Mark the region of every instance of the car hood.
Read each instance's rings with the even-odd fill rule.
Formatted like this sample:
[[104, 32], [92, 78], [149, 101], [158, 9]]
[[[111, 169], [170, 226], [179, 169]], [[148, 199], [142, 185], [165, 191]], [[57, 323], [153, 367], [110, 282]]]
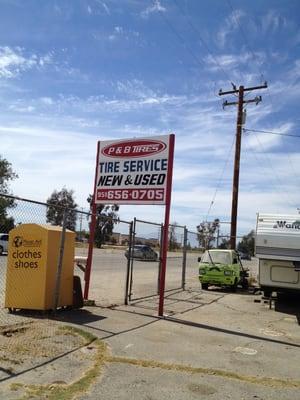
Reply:
[[223, 264], [215, 263], [217, 264], [205, 263], [199, 263], [199, 268], [205, 268], [209, 270], [217, 270], [232, 269], [234, 268], [236, 264], [235, 265], [231, 264]]

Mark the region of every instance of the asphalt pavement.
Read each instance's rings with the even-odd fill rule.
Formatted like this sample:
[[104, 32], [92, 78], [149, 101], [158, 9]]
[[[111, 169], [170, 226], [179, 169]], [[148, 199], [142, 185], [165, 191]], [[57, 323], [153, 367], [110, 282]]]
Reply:
[[[254, 400], [300, 400], [299, 362], [300, 350], [300, 314], [297, 299], [275, 303], [271, 309], [260, 295], [239, 290], [236, 294], [224, 289], [213, 288], [206, 291], [201, 290], [197, 275], [197, 255], [189, 253], [187, 267], [187, 290], [178, 289], [166, 292], [164, 318], [157, 317], [158, 296], [133, 300], [130, 306], [122, 306], [126, 259], [122, 251], [111, 249], [95, 250], [91, 283], [91, 291], [97, 301], [96, 307], [86, 307], [80, 310], [62, 312], [56, 319], [56, 323], [69, 324], [89, 332], [108, 344], [108, 354], [104, 359], [104, 368], [93, 375], [88, 384], [76, 392], [76, 398], [81, 400], [116, 399], [163, 400], [171, 399]], [[156, 262], [139, 262], [134, 265], [142, 280], [135, 280], [136, 292], [156, 289]], [[32, 395], [36, 376], [42, 376], [44, 366], [40, 365], [6, 382], [6, 389], [13, 395], [8, 383], [24, 381], [31, 385]], [[176, 254], [169, 254], [169, 281], [177, 285], [181, 280], [181, 261]], [[57, 369], [57, 374], [63, 375], [59, 368], [64, 368], [63, 357], [47, 365], [48, 370]], [[257, 260], [245, 261], [245, 266], [250, 268], [252, 277], [257, 274]], [[76, 368], [75, 361], [68, 368]], [[55, 385], [66, 385], [58, 380]], [[5, 265], [2, 271], [2, 278], [5, 271]], [[14, 319], [22, 316], [9, 316]], [[73, 382], [74, 387], [81, 387]], [[145, 286], [139, 286], [142, 281]]]

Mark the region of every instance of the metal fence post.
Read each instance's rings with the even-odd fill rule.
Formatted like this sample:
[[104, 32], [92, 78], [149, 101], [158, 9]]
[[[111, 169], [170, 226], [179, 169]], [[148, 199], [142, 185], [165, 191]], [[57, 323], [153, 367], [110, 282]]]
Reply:
[[185, 290], [186, 276], [186, 269], [187, 251], [187, 247], [188, 231], [185, 225], [184, 230], [183, 248], [183, 254], [182, 271], [182, 289]]
[[128, 247], [129, 245], [128, 251], [127, 270], [126, 279], [125, 298], [125, 302], [124, 300], [125, 305], [128, 305], [129, 302], [128, 301], [130, 296], [129, 289], [130, 279], [131, 265], [131, 261], [133, 253], [132, 245], [133, 239], [133, 222], [131, 222], [129, 228], [129, 240]]
[[54, 299], [54, 311], [56, 311], [58, 306], [59, 301], [60, 289], [62, 271], [63, 263], [64, 250], [65, 240], [66, 225], [67, 219], [67, 210], [65, 207], [63, 214], [62, 228], [60, 246], [59, 257], [57, 269], [55, 286]]
[[163, 224], [161, 224], [160, 233], [160, 243], [159, 260], [158, 272], [157, 287], [157, 294], [159, 294], [160, 290], [160, 278], [161, 270], [162, 252], [163, 234]]
[[132, 239], [131, 248], [131, 253], [129, 253], [130, 263], [130, 279], [129, 296], [129, 301], [131, 301], [132, 295], [133, 277], [133, 251], [135, 243], [136, 227], [136, 218], [134, 218], [133, 225]]

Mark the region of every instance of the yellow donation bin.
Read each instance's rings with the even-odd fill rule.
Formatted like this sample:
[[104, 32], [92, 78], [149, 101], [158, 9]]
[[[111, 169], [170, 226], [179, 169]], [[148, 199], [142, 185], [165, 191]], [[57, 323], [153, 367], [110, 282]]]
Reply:
[[[62, 228], [57, 226], [32, 224], [22, 224], [9, 232], [8, 261], [6, 279], [5, 308], [17, 309], [48, 310], [54, 308], [55, 298], [56, 277], [58, 268], [61, 240]], [[65, 306], [72, 305], [73, 301], [73, 281], [75, 233], [66, 229], [65, 236], [64, 252], [62, 266], [58, 306]]]

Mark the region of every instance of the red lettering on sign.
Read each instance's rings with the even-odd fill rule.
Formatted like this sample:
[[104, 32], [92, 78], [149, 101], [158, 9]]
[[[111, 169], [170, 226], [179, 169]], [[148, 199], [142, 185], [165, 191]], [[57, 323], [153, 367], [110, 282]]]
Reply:
[[129, 201], [132, 205], [135, 201], [138, 202], [143, 202], [147, 203], [148, 202], [152, 203], [164, 201], [165, 195], [165, 189], [154, 189], [156, 188], [151, 189], [147, 188], [148, 189], [97, 189], [96, 196], [96, 201], [104, 201], [108, 202], [120, 201], [124, 202]]
[[128, 158], [137, 157], [145, 157], [154, 154], [159, 153], [166, 149], [166, 145], [164, 142], [156, 140], [136, 140], [132, 141], [128, 141], [116, 143], [107, 146], [102, 149], [101, 152], [105, 156], [122, 158], [124, 157]]

